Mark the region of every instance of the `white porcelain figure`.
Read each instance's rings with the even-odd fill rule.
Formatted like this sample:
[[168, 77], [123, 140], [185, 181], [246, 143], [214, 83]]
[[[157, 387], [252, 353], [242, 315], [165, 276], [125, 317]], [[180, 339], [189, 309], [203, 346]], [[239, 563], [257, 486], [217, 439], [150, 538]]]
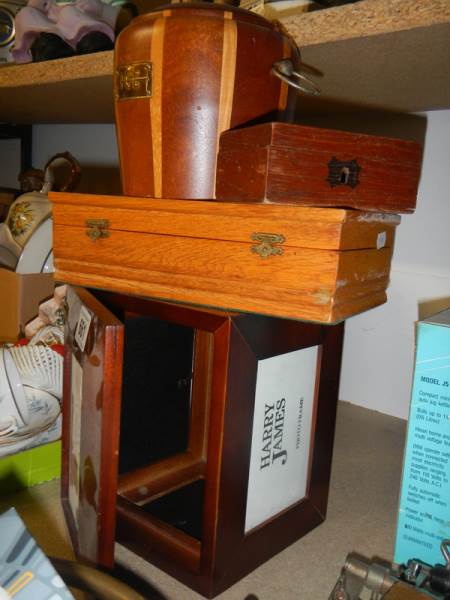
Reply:
[[28, 192], [18, 197], [11, 205], [5, 222], [0, 224], [0, 266], [10, 269], [22, 274], [32, 273], [49, 272], [53, 269], [52, 242], [52, 204], [48, 198], [48, 192], [53, 188], [54, 182], [53, 168], [56, 162], [62, 159], [70, 164], [70, 174], [66, 183], [59, 187], [60, 191], [68, 191], [74, 188], [80, 177], [80, 165], [69, 152], [55, 154], [47, 163], [44, 169], [43, 184], [41, 190]]

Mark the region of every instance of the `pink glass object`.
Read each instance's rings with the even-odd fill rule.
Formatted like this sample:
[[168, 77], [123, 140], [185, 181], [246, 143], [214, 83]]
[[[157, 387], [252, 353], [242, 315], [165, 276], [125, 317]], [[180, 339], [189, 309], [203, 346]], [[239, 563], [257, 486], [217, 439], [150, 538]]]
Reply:
[[42, 33], [50, 33], [60, 37], [75, 50], [78, 43], [88, 33], [97, 32], [104, 33], [113, 43], [115, 38], [115, 23], [121, 6], [110, 6], [99, 0], [77, 0], [70, 4], [59, 5], [53, 0], [29, 0], [27, 5], [18, 12], [15, 18], [15, 26], [16, 30], [14, 47], [11, 51], [15, 63], [24, 63], [33, 61], [30, 48], [36, 38]]

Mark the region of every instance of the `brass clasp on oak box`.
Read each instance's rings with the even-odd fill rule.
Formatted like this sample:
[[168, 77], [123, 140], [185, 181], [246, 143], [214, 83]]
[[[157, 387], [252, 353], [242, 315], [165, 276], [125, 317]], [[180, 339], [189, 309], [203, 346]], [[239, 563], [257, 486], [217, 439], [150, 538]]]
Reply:
[[274, 246], [274, 244], [283, 244], [286, 238], [281, 234], [253, 232], [251, 236], [252, 240], [260, 243], [251, 247], [251, 251], [257, 254], [262, 258], [266, 258], [272, 255], [283, 255], [284, 249], [279, 246]]
[[94, 243], [97, 239], [109, 237], [110, 233], [108, 230], [110, 225], [109, 221], [105, 219], [87, 219], [85, 223], [86, 225], [86, 234]]

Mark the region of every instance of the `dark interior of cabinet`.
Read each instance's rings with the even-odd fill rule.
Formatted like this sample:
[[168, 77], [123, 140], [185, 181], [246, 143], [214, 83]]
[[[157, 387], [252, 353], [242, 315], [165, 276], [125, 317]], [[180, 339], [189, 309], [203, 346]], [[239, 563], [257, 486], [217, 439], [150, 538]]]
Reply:
[[186, 450], [188, 442], [194, 339], [195, 332], [191, 328], [146, 317], [125, 318], [125, 328], [119, 464], [119, 474], [138, 468]]
[[201, 541], [202, 537], [202, 528], [204, 489], [204, 479], [199, 479], [160, 498], [154, 500], [140, 507], [147, 513], [173, 526], [196, 539]]
[[[119, 488], [121, 479], [148, 466], [184, 453], [189, 449], [196, 340], [197, 329], [184, 325], [130, 312], [113, 305], [107, 307], [124, 323], [124, 344], [119, 455]], [[204, 480], [200, 476], [182, 484], [169, 487], [168, 491], [153, 495], [139, 502], [140, 509], [146, 514], [170, 525], [201, 541], [201, 528], [203, 512]], [[146, 489], [148, 482], [145, 473], [141, 479], [136, 478], [136, 489]], [[100, 299], [105, 303], [105, 296]]]

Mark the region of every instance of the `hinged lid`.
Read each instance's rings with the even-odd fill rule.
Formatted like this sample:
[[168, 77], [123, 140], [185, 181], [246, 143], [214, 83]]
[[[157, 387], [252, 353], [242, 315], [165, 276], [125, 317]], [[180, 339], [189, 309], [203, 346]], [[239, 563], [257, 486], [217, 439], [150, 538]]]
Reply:
[[285, 206], [254, 204], [224, 203], [209, 201], [198, 201], [125, 197], [60, 193], [50, 193], [50, 198], [54, 204], [53, 211], [55, 221], [59, 226], [84, 227], [88, 236], [92, 220], [108, 219], [108, 231], [114, 230], [204, 239], [242, 242], [255, 245], [255, 235], [268, 234], [284, 237], [283, 246], [332, 250], [349, 250], [388, 247], [392, 247], [395, 228], [400, 223], [400, 217], [396, 215], [332, 208], [315, 208], [299, 206]]
[[420, 165], [422, 153], [421, 145], [415, 141], [358, 133], [278, 122], [273, 122], [222, 132], [220, 139], [220, 151], [228, 151], [242, 145], [253, 147], [277, 146], [299, 150], [304, 149], [311, 153], [318, 152], [338, 152], [342, 154], [350, 153], [352, 155], [357, 151], [364, 156], [370, 156], [372, 160], [390, 161], [396, 163]]
[[222, 201], [232, 201], [286, 204], [319, 207], [343, 207], [366, 211], [393, 213], [409, 213], [415, 211], [421, 168], [422, 147], [416, 142], [371, 135], [352, 133], [286, 123], [273, 122], [225, 131], [221, 136], [217, 163], [215, 197]]

